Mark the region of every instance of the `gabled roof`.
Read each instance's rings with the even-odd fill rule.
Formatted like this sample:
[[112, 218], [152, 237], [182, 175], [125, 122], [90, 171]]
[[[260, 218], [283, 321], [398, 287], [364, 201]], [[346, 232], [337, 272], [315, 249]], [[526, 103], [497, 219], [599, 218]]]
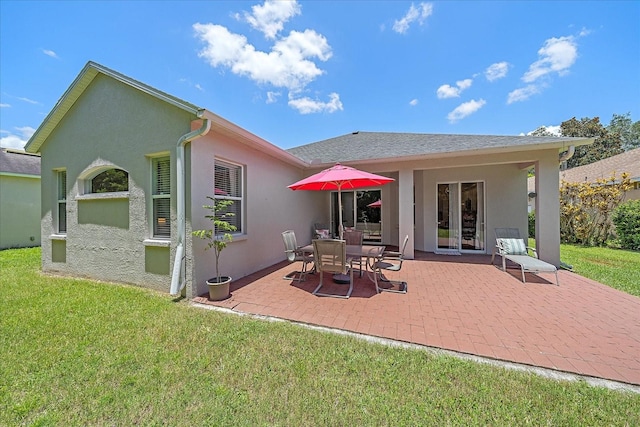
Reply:
[[391, 160], [404, 160], [434, 157], [444, 157], [463, 154], [484, 154], [553, 148], [566, 149], [571, 145], [583, 145], [593, 143], [593, 138], [544, 137], [532, 136], [458, 135], [376, 132], [355, 132], [345, 135], [289, 149], [289, 152], [310, 163], [327, 163], [360, 161], [377, 162], [387, 162]]
[[37, 153], [44, 142], [57, 126], [65, 115], [71, 108], [97, 75], [101, 73], [135, 88], [143, 92], [160, 99], [195, 115], [199, 116], [203, 113], [203, 109], [124, 75], [94, 62], [89, 61], [80, 73], [59, 100], [30, 139], [25, 148], [26, 152]]
[[609, 179], [615, 171], [617, 179], [624, 172], [629, 173], [632, 181], [640, 181], [640, 147], [587, 165], [576, 167], [560, 172], [560, 179], [569, 182], [593, 182], [599, 179]]
[[18, 151], [9, 149], [3, 149], [0, 150], [0, 174], [28, 175], [35, 176], [40, 176], [41, 172], [41, 160], [39, 156]]

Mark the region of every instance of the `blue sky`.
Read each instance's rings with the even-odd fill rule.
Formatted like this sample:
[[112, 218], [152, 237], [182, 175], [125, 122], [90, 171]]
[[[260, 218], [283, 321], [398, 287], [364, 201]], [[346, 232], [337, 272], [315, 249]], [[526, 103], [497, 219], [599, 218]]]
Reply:
[[241, 2], [205, 1], [42, 2], [1, 0], [0, 5], [0, 137], [2, 147], [22, 148], [87, 62], [94, 61], [213, 112], [285, 149], [356, 131], [515, 135], [530, 132], [541, 126], [555, 126], [572, 117], [599, 117], [606, 126], [613, 115], [630, 113], [633, 122], [640, 119], [640, 1], [499, 2], [467, 1], [426, 2], [380, 1]]

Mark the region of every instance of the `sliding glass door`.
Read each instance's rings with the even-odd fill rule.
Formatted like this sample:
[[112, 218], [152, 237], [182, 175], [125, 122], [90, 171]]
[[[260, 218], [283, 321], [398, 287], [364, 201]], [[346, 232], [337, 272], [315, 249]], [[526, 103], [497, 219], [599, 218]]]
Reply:
[[[380, 240], [381, 232], [381, 190], [365, 190], [361, 191], [341, 191], [343, 227], [351, 227], [365, 231], [365, 239], [371, 235]], [[331, 230], [334, 235], [338, 235], [338, 192], [332, 192], [331, 197]]]
[[484, 191], [484, 182], [469, 182], [463, 183], [455, 182], [453, 183], [437, 183], [437, 216], [438, 220], [437, 229], [437, 248], [439, 252], [484, 252], [485, 248]]

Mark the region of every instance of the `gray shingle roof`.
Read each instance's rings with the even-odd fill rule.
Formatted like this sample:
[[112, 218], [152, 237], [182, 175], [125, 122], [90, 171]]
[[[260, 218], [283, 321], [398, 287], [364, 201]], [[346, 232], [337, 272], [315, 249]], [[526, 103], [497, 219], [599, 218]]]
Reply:
[[12, 150], [0, 149], [0, 173], [11, 173], [16, 174], [40, 176], [41, 172], [40, 164], [41, 160], [39, 156], [18, 152]]
[[385, 159], [420, 158], [457, 153], [472, 154], [473, 151], [484, 152], [513, 151], [556, 147], [560, 148], [570, 145], [581, 145], [591, 143], [593, 139], [579, 138], [523, 136], [465, 135], [404, 133], [376, 132], [355, 132], [348, 134], [288, 149], [290, 153], [308, 162], [328, 163], [362, 161], [372, 161]]
[[630, 178], [634, 181], [640, 181], [640, 147], [590, 164], [566, 170], [560, 172], [560, 178], [568, 182], [591, 182], [600, 179], [609, 179], [615, 171], [617, 178], [624, 172], [630, 173]]

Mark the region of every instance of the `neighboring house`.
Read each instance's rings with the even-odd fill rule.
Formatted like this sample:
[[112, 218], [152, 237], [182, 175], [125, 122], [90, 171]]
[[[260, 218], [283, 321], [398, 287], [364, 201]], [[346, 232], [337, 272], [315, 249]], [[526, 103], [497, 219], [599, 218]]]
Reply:
[[[616, 179], [620, 179], [623, 173], [628, 173], [633, 186], [631, 190], [626, 193], [625, 200], [631, 200], [640, 199], [640, 148], [637, 148], [590, 164], [572, 168], [560, 172], [560, 185], [563, 181], [573, 183], [590, 182], [594, 182], [599, 179], [609, 180], [615, 174]], [[529, 211], [534, 210], [533, 205], [535, 201], [532, 193], [535, 187], [534, 177], [529, 177], [528, 182], [529, 206]]]
[[[378, 188], [382, 202], [383, 244], [397, 245], [401, 237], [410, 236], [406, 254], [411, 259], [415, 250], [449, 253], [490, 253], [494, 243], [493, 230], [497, 227], [518, 227], [525, 236], [527, 228], [526, 180], [528, 168], [535, 166], [540, 179], [537, 202], [550, 213], [539, 218], [538, 248], [541, 258], [559, 265], [559, 225], [558, 174], [559, 154], [576, 145], [592, 143], [593, 139], [517, 136], [444, 135], [358, 132], [288, 150], [281, 149], [209, 111], [176, 98], [98, 64], [89, 61], [26, 145], [29, 152], [41, 153], [43, 174], [42, 270], [106, 280], [127, 282], [174, 293], [184, 287], [187, 298], [206, 293], [205, 280], [214, 275], [213, 254], [205, 250], [205, 243], [192, 237], [191, 230], [209, 227], [203, 207], [209, 195], [234, 201], [234, 223], [239, 229], [221, 257], [221, 274], [239, 278], [286, 259], [280, 232], [289, 229], [296, 231], [299, 244], [310, 243], [313, 223], [332, 223], [337, 193], [289, 190], [286, 186], [337, 162], [396, 178], [392, 184]], [[355, 223], [357, 193], [343, 191], [344, 211]]]
[[40, 203], [41, 188], [40, 175], [40, 157], [35, 155], [16, 150], [1, 148], [0, 153], [0, 249], [39, 246], [41, 242], [40, 233], [41, 214]]

